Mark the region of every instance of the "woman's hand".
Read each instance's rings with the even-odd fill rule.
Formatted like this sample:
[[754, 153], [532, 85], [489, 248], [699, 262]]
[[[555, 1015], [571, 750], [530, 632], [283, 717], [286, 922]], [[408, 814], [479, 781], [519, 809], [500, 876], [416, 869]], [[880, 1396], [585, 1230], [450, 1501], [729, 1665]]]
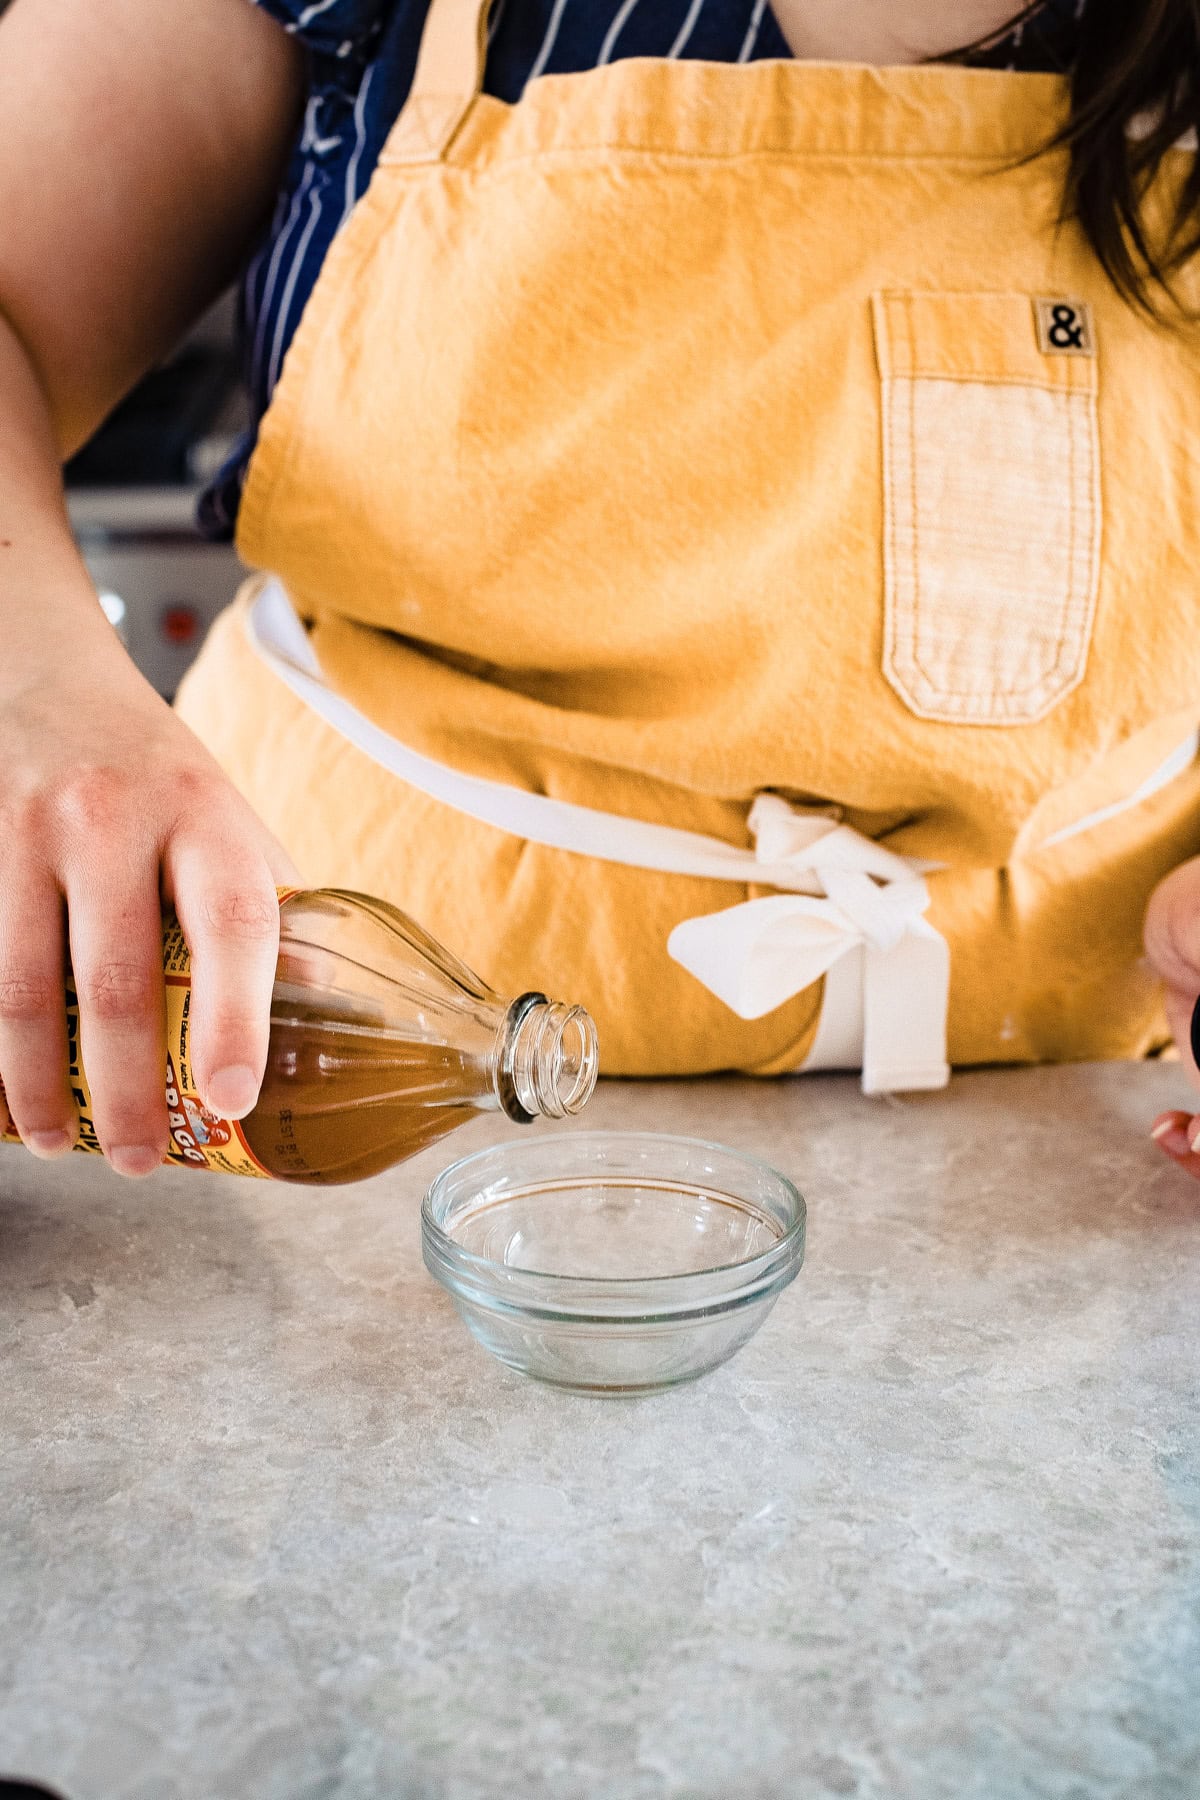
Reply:
[[[1148, 958], [1165, 984], [1165, 1003], [1168, 1020], [1182, 1059], [1194, 1085], [1200, 1088], [1200, 1077], [1191, 1046], [1191, 1016], [1200, 988], [1200, 857], [1181, 865], [1162, 881], [1151, 897], [1145, 920], [1145, 944]], [[1200, 1180], [1200, 1152], [1193, 1148], [1194, 1141], [1200, 1143], [1200, 1112], [1173, 1111], [1159, 1116], [1151, 1131], [1165, 1152], [1196, 1178]]]
[[192, 1058], [202, 1099], [222, 1117], [243, 1117], [256, 1100], [265, 1065], [278, 937], [277, 885], [295, 885], [298, 877], [284, 852], [207, 753], [134, 668], [93, 602], [96, 628], [55, 644], [0, 673], [0, 1074], [11, 1120], [33, 1153], [53, 1157], [71, 1149], [78, 1125], [66, 1077], [64, 950], [68, 940], [98, 1137], [112, 1165], [124, 1175], [149, 1174], [167, 1149], [161, 901], [175, 905], [193, 956]]
[[104, 620], [70, 533], [59, 467], [243, 265], [268, 216], [305, 101], [304, 53], [267, 13], [242, 1], [23, 0], [0, 17], [0, 1074], [12, 1118], [28, 1146], [42, 1156], [69, 1149], [77, 1125], [67, 1084], [63, 978], [68, 939], [99, 1138], [115, 1167], [130, 1175], [154, 1168], [167, 1145], [160, 901], [173, 901], [194, 955], [192, 1057], [203, 1096], [227, 1118], [250, 1110], [264, 1066], [278, 927], [275, 884], [295, 879], [287, 858], [202, 748], [135, 670]]

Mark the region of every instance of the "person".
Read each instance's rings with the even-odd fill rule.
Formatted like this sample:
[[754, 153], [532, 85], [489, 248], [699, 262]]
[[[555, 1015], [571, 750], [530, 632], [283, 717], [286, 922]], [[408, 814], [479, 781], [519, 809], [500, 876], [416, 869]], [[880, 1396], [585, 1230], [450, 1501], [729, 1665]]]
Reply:
[[[583, 1000], [598, 1018], [608, 1071], [633, 1075], [860, 1066], [872, 1090], [938, 1085], [950, 1064], [1147, 1055], [1180, 1044], [1200, 985], [1200, 674], [1195, 594], [1200, 396], [1194, 338], [1200, 30], [1192, 0], [1043, 0], [1014, 16], [1009, 0], [538, 0], [372, 0], [14, 1], [0, 25], [0, 1068], [12, 1120], [35, 1155], [61, 1155], [74, 1140], [61, 998], [69, 951], [102, 1145], [122, 1174], [149, 1173], [165, 1148], [159, 906], [175, 906], [194, 954], [193, 1058], [206, 1107], [225, 1120], [252, 1109], [264, 1066], [281, 884], [356, 886], [397, 902], [509, 992], [539, 985]], [[59, 466], [240, 268], [258, 437], [207, 496], [206, 515], [260, 572], [214, 630], [172, 713], [134, 670], [106, 625], [67, 525]], [[1162, 1148], [1197, 1175], [1189, 1113], [1155, 1124]]]

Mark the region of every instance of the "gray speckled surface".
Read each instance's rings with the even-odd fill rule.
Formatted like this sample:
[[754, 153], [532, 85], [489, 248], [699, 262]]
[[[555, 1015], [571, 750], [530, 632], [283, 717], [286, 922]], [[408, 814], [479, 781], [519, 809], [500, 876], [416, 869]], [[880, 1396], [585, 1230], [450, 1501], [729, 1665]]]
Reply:
[[[1113, 1066], [962, 1076], [947, 1095], [871, 1103], [845, 1078], [605, 1088], [585, 1121], [699, 1132], [769, 1156], [809, 1196], [809, 1263], [749, 1347], [701, 1383], [637, 1401], [600, 1401], [539, 1388], [484, 1358], [420, 1263], [417, 1204], [446, 1148], [358, 1189], [324, 1193], [177, 1174], [129, 1187], [83, 1157], [49, 1171], [9, 1151], [0, 1163], [0, 1767], [59, 1783], [74, 1800], [542, 1800], [802, 1800], [825, 1795], [874, 1800], [1194, 1800], [1200, 1785], [1200, 1193], [1146, 1138], [1154, 1111], [1185, 1100], [1178, 1068]], [[465, 1149], [497, 1135], [484, 1119], [450, 1142]]]

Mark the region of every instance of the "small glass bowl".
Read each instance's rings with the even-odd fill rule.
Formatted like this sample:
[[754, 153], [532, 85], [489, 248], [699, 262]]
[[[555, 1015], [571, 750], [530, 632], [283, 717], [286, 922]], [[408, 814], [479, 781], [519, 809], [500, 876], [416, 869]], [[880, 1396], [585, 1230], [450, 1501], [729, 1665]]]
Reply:
[[421, 1209], [425, 1266], [448, 1289], [471, 1332], [488, 1351], [522, 1373], [573, 1391], [612, 1394], [646, 1393], [698, 1376], [728, 1358], [751, 1337], [803, 1264], [806, 1204], [792, 1182], [762, 1161], [713, 1143], [655, 1133], [573, 1132], [543, 1133], [489, 1148], [456, 1161], [432, 1182]]

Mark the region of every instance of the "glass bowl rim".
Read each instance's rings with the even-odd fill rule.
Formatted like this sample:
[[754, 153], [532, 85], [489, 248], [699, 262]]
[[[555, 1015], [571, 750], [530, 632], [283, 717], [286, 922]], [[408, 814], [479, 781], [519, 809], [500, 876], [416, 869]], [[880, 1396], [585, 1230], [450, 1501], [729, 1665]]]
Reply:
[[462, 1247], [434, 1215], [437, 1201], [476, 1165], [489, 1158], [518, 1158], [532, 1147], [527, 1139], [502, 1140], [466, 1154], [438, 1172], [428, 1184], [421, 1206], [422, 1245], [427, 1268], [441, 1282], [466, 1302], [525, 1317], [579, 1321], [590, 1318], [610, 1324], [716, 1315], [780, 1290], [797, 1275], [805, 1257], [807, 1205], [800, 1190], [788, 1176], [759, 1156], [710, 1139], [681, 1134], [599, 1129], [537, 1133], [537, 1147], [590, 1141], [618, 1145], [644, 1145], [714, 1154], [768, 1177], [777, 1188], [789, 1218], [775, 1242], [751, 1257], [698, 1270], [683, 1270], [661, 1275], [587, 1276], [511, 1267]]

